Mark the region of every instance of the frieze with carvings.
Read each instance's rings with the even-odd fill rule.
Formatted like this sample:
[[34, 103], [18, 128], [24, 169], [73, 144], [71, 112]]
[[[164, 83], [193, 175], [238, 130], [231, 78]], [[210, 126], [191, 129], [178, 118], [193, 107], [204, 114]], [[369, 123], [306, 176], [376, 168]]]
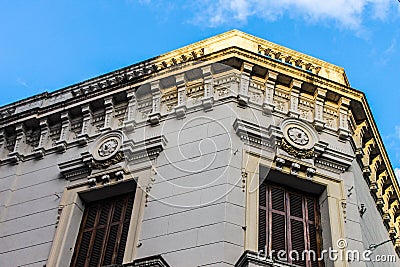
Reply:
[[120, 105], [115, 108], [114, 114], [114, 118], [123, 122], [126, 116], [126, 114], [128, 103], [123, 103], [125, 104]]
[[145, 114], [144, 118], [142, 117], [144, 119], [146, 119], [148, 114], [151, 112], [152, 108], [152, 100], [151, 95], [149, 95], [144, 98], [142, 98], [138, 99], [138, 112]]
[[161, 108], [163, 111], [168, 113], [172, 111], [174, 107], [178, 105], [178, 94], [177, 89], [178, 88], [175, 87], [171, 88], [166, 90], [165, 89], [161, 98]]
[[250, 102], [251, 102], [261, 105], [262, 103], [262, 94], [263, 96], [262, 92], [257, 92], [249, 91], [249, 95], [250, 99], [249, 97]]
[[143, 120], [147, 120], [151, 112], [151, 109], [147, 109], [149, 110], [144, 110], [140, 111], [141, 115], [141, 119]]
[[287, 113], [288, 109], [288, 101], [283, 101], [275, 99], [274, 98], [274, 102], [275, 110], [280, 112], [283, 113]]
[[226, 96], [229, 95], [229, 88], [225, 87], [217, 87], [219, 88], [215, 88], [215, 91], [218, 97], [221, 98]]
[[82, 131], [83, 123], [82, 118], [80, 118], [71, 122], [71, 132], [75, 133], [76, 136], [80, 134]]
[[261, 105], [263, 100], [265, 86], [264, 85], [262, 82], [258, 81], [251, 80], [250, 83], [249, 88], [249, 92], [250, 102]]
[[186, 93], [188, 97], [197, 98], [195, 97], [203, 96], [204, 94], [204, 86], [203, 81], [196, 81], [198, 82], [193, 83], [195, 82], [190, 83], [190, 81], [187, 86], [187, 93]]
[[238, 88], [240, 80], [240, 76], [235, 73], [231, 73], [231, 74], [220, 76], [215, 77], [214, 80], [214, 91], [216, 95], [216, 99], [220, 99], [228, 96], [233, 94], [235, 92], [237, 93]]
[[290, 99], [290, 95], [286, 92], [290, 92], [290, 89], [288, 87], [281, 85], [276, 85], [276, 89], [274, 95], [276, 97], [282, 99], [288, 100]]
[[336, 130], [337, 128], [338, 113], [337, 112], [334, 108], [329, 108], [325, 107], [323, 110], [323, 119], [326, 123], [326, 127], [332, 129]]
[[50, 128], [50, 137], [52, 144], [52, 146], [56, 146], [57, 141], [59, 141], [61, 134], [61, 123], [58, 124], [51, 127]]
[[309, 121], [313, 121], [314, 113], [314, 106], [312, 102], [307, 100], [300, 99], [299, 102], [299, 106], [300, 118]]
[[27, 145], [29, 145], [31, 150], [38, 146], [40, 137], [40, 130], [38, 129], [34, 129], [36, 130], [30, 130], [26, 132], [26, 141]]

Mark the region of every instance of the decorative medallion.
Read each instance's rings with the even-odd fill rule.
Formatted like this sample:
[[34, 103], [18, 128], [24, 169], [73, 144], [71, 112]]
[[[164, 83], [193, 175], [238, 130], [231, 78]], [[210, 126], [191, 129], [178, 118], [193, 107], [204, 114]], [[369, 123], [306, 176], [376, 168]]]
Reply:
[[117, 163], [123, 160], [123, 154], [121, 150], [122, 142], [122, 133], [118, 131], [112, 131], [98, 138], [93, 145], [91, 152], [93, 157], [93, 161], [92, 166], [98, 168], [105, 168], [112, 165]]
[[318, 141], [318, 135], [313, 127], [306, 123], [300, 120], [292, 118], [284, 120], [281, 124], [281, 128], [283, 133], [283, 137], [281, 144], [281, 148], [288, 153], [288, 154], [302, 159], [307, 158], [314, 158], [314, 146]]
[[297, 127], [290, 127], [288, 130], [288, 135], [290, 139], [291, 140], [295, 143], [299, 145], [306, 145], [308, 144], [310, 140], [306, 132], [303, 130]]
[[103, 157], [109, 156], [111, 154], [117, 149], [118, 145], [118, 140], [114, 138], [111, 138], [102, 143], [98, 150], [98, 154]]

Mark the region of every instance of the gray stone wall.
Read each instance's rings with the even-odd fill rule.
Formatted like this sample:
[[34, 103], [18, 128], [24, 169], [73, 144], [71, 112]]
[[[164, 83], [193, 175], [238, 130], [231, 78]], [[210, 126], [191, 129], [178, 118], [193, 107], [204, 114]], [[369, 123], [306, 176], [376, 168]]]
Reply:
[[[351, 205], [348, 210], [349, 215], [347, 219], [357, 221], [357, 216], [358, 218], [360, 228], [350, 227], [347, 230], [349, 235], [357, 239], [361, 237], [362, 245], [363, 249], [367, 249], [373, 244], [377, 245], [390, 239], [386, 228], [382, 220], [382, 216], [376, 208], [375, 202], [370, 194], [368, 185], [364, 179], [358, 164], [354, 163], [349, 171], [354, 175], [354, 187], [357, 198], [356, 202], [358, 207]], [[396, 257], [396, 262], [367, 262], [365, 266], [399, 266], [400, 259], [394, 249], [392, 241], [378, 247], [371, 256], [371, 259], [375, 259], [378, 256], [388, 256], [392, 255]], [[358, 208], [363, 203], [367, 209], [362, 217], [359, 216]]]
[[46, 263], [55, 233], [58, 213], [59, 201], [66, 184], [65, 180], [60, 178], [59, 170], [57, 164], [58, 161], [72, 152], [72, 150], [62, 155], [56, 154], [48, 155], [44, 159], [37, 161], [33, 160], [21, 163], [13, 166], [7, 165], [0, 167], [0, 172], [1, 176], [0, 181], [1, 186], [0, 195], [0, 266], [42, 266]]
[[232, 266], [237, 261], [244, 249], [245, 194], [242, 189], [241, 173], [242, 149], [243, 145], [234, 132], [232, 126], [237, 114], [233, 112], [226, 112], [231, 108], [236, 110], [235, 103], [214, 107], [214, 111], [189, 114], [184, 120], [166, 122], [165, 128], [162, 130], [168, 141], [167, 147], [157, 160], [155, 182], [150, 192], [151, 198], [145, 211], [140, 239], [141, 246], [138, 250], [138, 258], [158, 254], [162, 254], [171, 266]]

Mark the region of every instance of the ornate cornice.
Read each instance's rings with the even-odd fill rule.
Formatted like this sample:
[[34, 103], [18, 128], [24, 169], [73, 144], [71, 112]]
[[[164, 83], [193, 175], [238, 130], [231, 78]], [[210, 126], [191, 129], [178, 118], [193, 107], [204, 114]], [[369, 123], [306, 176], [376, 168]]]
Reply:
[[[247, 60], [251, 62], [257, 62], [259, 65], [269, 69], [295, 77], [300, 80], [306, 82], [315, 84], [319, 87], [327, 90], [332, 91], [350, 98], [359, 101], [364, 94], [361, 92], [355, 89], [324, 77], [321, 77], [307, 71], [264, 56], [263, 55], [248, 51], [239, 47], [231, 47], [226, 49], [219, 52], [225, 55], [232, 54]], [[211, 55], [205, 55], [204, 60], [209, 59]], [[218, 53], [216, 53], [213, 57], [217, 56]]]
[[58, 164], [60, 171], [64, 178], [68, 180], [74, 180], [82, 178], [87, 176], [90, 175], [90, 174], [92, 170], [89, 165], [85, 162], [83, 156], [78, 156], [80, 157], [72, 158], [70, 159], [65, 161]]
[[59, 108], [61, 105], [71, 104], [83, 101], [86, 99], [95, 97], [128, 85], [139, 82], [158, 72], [162, 71], [168, 68], [200, 59], [204, 54], [204, 47], [190, 51], [185, 51], [185, 53], [176, 53], [170, 56], [166, 55], [150, 59], [89, 80], [64, 88], [52, 93], [45, 93], [28, 98], [0, 108], [0, 120], [10, 121], [10, 118], [22, 114], [26, 117], [29, 114], [39, 114], [48, 112], [52, 108]]
[[286, 52], [288, 51], [283, 52], [278, 49], [273, 48], [259, 44], [258, 47], [258, 53], [270, 58], [281, 61], [287, 64], [304, 69], [318, 75], [319, 71], [321, 70], [321, 66], [315, 65], [314, 60], [312, 61], [310, 60], [304, 61], [302, 56], [301, 56], [297, 53]]
[[160, 136], [155, 136], [139, 142], [135, 142], [130, 139], [125, 141], [123, 145], [122, 150], [126, 159], [128, 164], [133, 164], [139, 162], [150, 160], [154, 160], [164, 149], [167, 143], [167, 141], [164, 135]]
[[[358, 162], [364, 173], [365, 179], [369, 184], [371, 196], [375, 199], [377, 207], [381, 215], [389, 234], [394, 236], [400, 239], [400, 213], [395, 209], [390, 208], [392, 204], [400, 201], [400, 187], [381, 137], [369, 106], [364, 96], [361, 100], [362, 106], [366, 116], [366, 120], [359, 123], [359, 125], [354, 125], [352, 138], [353, 148], [358, 155]], [[400, 256], [400, 243], [395, 243], [396, 250]], [[368, 141], [363, 137], [368, 132]], [[372, 151], [378, 151], [378, 154], [372, 155]], [[392, 229], [396, 229], [395, 233]]]
[[236, 133], [240, 138], [244, 142], [252, 146], [257, 148], [270, 149], [274, 148], [276, 145], [275, 141], [278, 134], [279, 136], [279, 129], [275, 126], [271, 124], [267, 125], [261, 125], [237, 118], [233, 123], [233, 127]]
[[[42, 114], [48, 111], [47, 107], [59, 106], [68, 101], [68, 104], [76, 103], [97, 95], [106, 93], [124, 86], [128, 86], [141, 81], [156, 73], [178, 65], [199, 60], [208, 60], [220, 56], [222, 51], [227, 51], [232, 52], [232, 48], [239, 49], [247, 52], [247, 58], [253, 60], [266, 63], [270, 66], [279, 68], [305, 78], [312, 82], [323, 83], [332, 80], [316, 75], [316, 70], [322, 67], [329, 69], [333, 72], [337, 72], [337, 75], [344, 75], [343, 69], [334, 65], [256, 37], [234, 30], [176, 50], [138, 63], [80, 83], [64, 88], [52, 93], [44, 93], [6, 106], [0, 109], [0, 119], [4, 119], [14, 115], [24, 113], [25, 116], [32, 113], [26, 111], [35, 109], [34, 113], [38, 113]], [[274, 55], [285, 56], [285, 60], [293, 60], [297, 62], [293, 66], [261, 54], [265, 54], [265, 51], [274, 52]], [[356, 90], [348, 88], [348, 84], [337, 83], [339, 88], [349, 94]], [[300, 69], [295, 65], [300, 63], [305, 66], [304, 69]], [[310, 73], [309, 70], [314, 70], [314, 73]], [[238, 40], [246, 40], [244, 43]], [[239, 45], [244, 48], [238, 48]]]
[[[20, 119], [38, 118], [54, 110], [58, 110], [61, 108], [66, 108], [71, 105], [109, 94], [112, 92], [116, 93], [124, 90], [128, 87], [132, 87], [150, 77], [155, 73], [164, 70], [177, 64], [187, 64], [192, 61], [182, 61], [175, 60], [175, 64], [160, 65], [160, 68], [151, 73], [142, 72], [142, 75], [138, 76], [134, 79], [128, 78], [127, 71], [131, 68], [136, 68], [141, 65], [144, 69], [151, 60], [136, 64], [73, 86], [62, 89], [53, 93], [46, 93], [29, 98], [4, 107], [0, 109], [0, 113], [3, 112], [10, 114], [7, 110], [19, 109], [22, 103], [29, 103], [30, 108], [24, 108], [20, 114], [18, 112], [0, 119], [4, 125], [17, 121]], [[304, 70], [267, 58], [265, 56], [245, 50], [239, 47], [230, 47], [210, 54], [205, 54], [203, 49], [194, 53], [198, 55], [196, 58], [205, 61], [213, 61], [217, 59], [221, 60], [227, 57], [237, 57], [242, 58], [251, 62], [256, 62], [261, 66], [279, 71], [298, 78], [304, 79], [305, 82], [310, 82], [328, 90], [332, 90], [337, 93], [344, 94], [348, 97], [359, 100], [364, 94], [325, 78], [317, 76]], [[195, 60], [193, 55], [191, 60]], [[75, 96], [74, 90], [77, 92]]]

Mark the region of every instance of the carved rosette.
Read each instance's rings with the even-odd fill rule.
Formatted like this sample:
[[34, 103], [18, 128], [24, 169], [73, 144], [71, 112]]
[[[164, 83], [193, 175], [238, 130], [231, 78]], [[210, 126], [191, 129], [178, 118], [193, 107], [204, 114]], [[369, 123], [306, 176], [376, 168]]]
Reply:
[[121, 162], [124, 158], [123, 153], [121, 150], [123, 135], [120, 131], [112, 131], [100, 137], [95, 141], [91, 150], [91, 153], [93, 157], [92, 167], [97, 168], [106, 168], [117, 163]]
[[313, 158], [315, 154], [314, 149], [315, 144], [318, 142], [318, 136], [314, 128], [306, 123], [295, 119], [291, 118], [284, 120], [281, 124], [281, 129], [283, 133], [283, 137], [281, 144], [281, 148], [285, 151], [290, 155], [294, 156], [301, 159], [308, 159]]
[[310, 139], [307, 133], [302, 129], [298, 127], [294, 126], [290, 127], [289, 127], [287, 132], [288, 134], [289, 139], [298, 145], [302, 146], [307, 145], [310, 141]]

